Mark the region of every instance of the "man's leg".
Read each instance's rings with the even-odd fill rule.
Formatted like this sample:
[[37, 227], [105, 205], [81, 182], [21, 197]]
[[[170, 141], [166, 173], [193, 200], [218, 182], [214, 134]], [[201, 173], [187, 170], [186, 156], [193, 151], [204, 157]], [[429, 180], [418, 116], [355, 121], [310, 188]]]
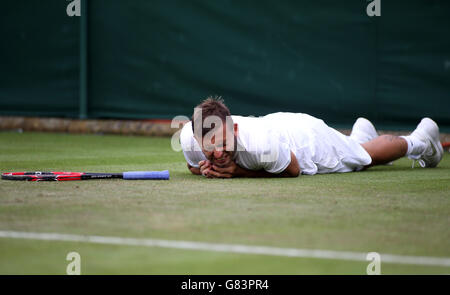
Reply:
[[406, 156], [414, 160], [418, 160], [422, 167], [436, 167], [441, 160], [443, 155], [443, 149], [439, 139], [439, 129], [436, 123], [432, 120], [424, 117], [412, 134], [408, 136], [404, 136], [382, 135], [368, 142], [362, 144], [363, 148], [368, 152], [372, 159], [371, 166], [383, 164], [393, 161], [401, 157]]
[[[361, 117], [355, 121], [351, 132], [350, 137], [355, 140], [362, 145], [362, 144], [374, 139], [378, 137], [379, 136], [374, 126], [368, 119]], [[385, 163], [385, 165], [393, 165], [393, 161], [388, 161], [390, 162]]]
[[369, 141], [379, 136], [374, 126], [368, 119], [361, 117], [357, 119], [353, 125], [350, 137], [351, 138], [355, 140], [359, 143], [361, 144]]
[[372, 159], [372, 162], [370, 166], [379, 165], [385, 164], [398, 159], [406, 155], [408, 149], [408, 145], [407, 141], [403, 138], [398, 136], [390, 135], [382, 135], [360, 145], [368, 152]]

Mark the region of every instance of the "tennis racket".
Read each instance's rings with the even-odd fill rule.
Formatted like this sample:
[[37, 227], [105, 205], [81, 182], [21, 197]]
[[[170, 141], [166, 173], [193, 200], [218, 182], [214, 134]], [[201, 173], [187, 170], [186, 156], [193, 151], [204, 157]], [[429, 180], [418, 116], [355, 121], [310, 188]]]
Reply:
[[18, 172], [2, 173], [1, 179], [7, 180], [28, 181], [73, 181], [80, 180], [103, 179], [113, 179], [115, 178], [129, 180], [169, 180], [169, 173], [168, 169], [163, 171], [138, 171], [118, 173], [95, 173], [73, 172], [42, 172], [38, 171], [34, 172]]

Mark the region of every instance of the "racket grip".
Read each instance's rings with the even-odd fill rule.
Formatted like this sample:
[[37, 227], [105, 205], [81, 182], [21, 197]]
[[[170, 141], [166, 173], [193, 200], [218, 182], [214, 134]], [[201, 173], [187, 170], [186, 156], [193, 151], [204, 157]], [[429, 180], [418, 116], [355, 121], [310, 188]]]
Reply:
[[149, 179], [154, 180], [169, 180], [169, 173], [168, 169], [163, 171], [142, 171], [124, 172], [123, 175], [123, 179], [128, 180], [145, 180]]

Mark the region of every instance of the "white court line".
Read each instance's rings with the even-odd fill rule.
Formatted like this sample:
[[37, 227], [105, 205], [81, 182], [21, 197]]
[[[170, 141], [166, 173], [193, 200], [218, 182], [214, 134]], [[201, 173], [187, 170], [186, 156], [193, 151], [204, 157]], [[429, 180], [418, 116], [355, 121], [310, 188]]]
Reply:
[[[33, 239], [31, 240], [63, 241], [93, 243], [99, 244], [140, 246], [151, 247], [172, 248], [188, 250], [197, 250], [247, 254], [279, 256], [306, 258], [334, 259], [341, 260], [366, 261], [367, 253], [324, 250], [285, 248], [228, 244], [209, 243], [186, 241], [139, 238], [130, 238], [80, 235], [52, 233], [42, 233], [7, 231], [0, 231], [0, 238]], [[450, 258], [441, 257], [408, 256], [388, 254], [380, 254], [382, 263], [409, 264], [418, 265], [439, 266], [450, 267]]]

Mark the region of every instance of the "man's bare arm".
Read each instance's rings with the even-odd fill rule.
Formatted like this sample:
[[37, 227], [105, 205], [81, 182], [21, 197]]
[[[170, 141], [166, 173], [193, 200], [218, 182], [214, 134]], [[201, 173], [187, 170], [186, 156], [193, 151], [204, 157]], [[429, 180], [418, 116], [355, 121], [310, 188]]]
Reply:
[[190, 166], [192, 165], [187, 164], [188, 169], [190, 170], [192, 174], [197, 175], [201, 175], [200, 169], [195, 167]]
[[213, 165], [211, 170], [209, 170], [206, 176], [212, 178], [225, 178], [238, 177], [259, 178], [290, 177], [297, 177], [300, 173], [300, 168], [297, 160], [295, 154], [291, 151], [291, 161], [287, 168], [282, 172], [277, 174], [268, 172], [263, 169], [259, 170], [249, 170], [241, 167], [233, 162], [231, 166], [223, 168], [218, 167]]

